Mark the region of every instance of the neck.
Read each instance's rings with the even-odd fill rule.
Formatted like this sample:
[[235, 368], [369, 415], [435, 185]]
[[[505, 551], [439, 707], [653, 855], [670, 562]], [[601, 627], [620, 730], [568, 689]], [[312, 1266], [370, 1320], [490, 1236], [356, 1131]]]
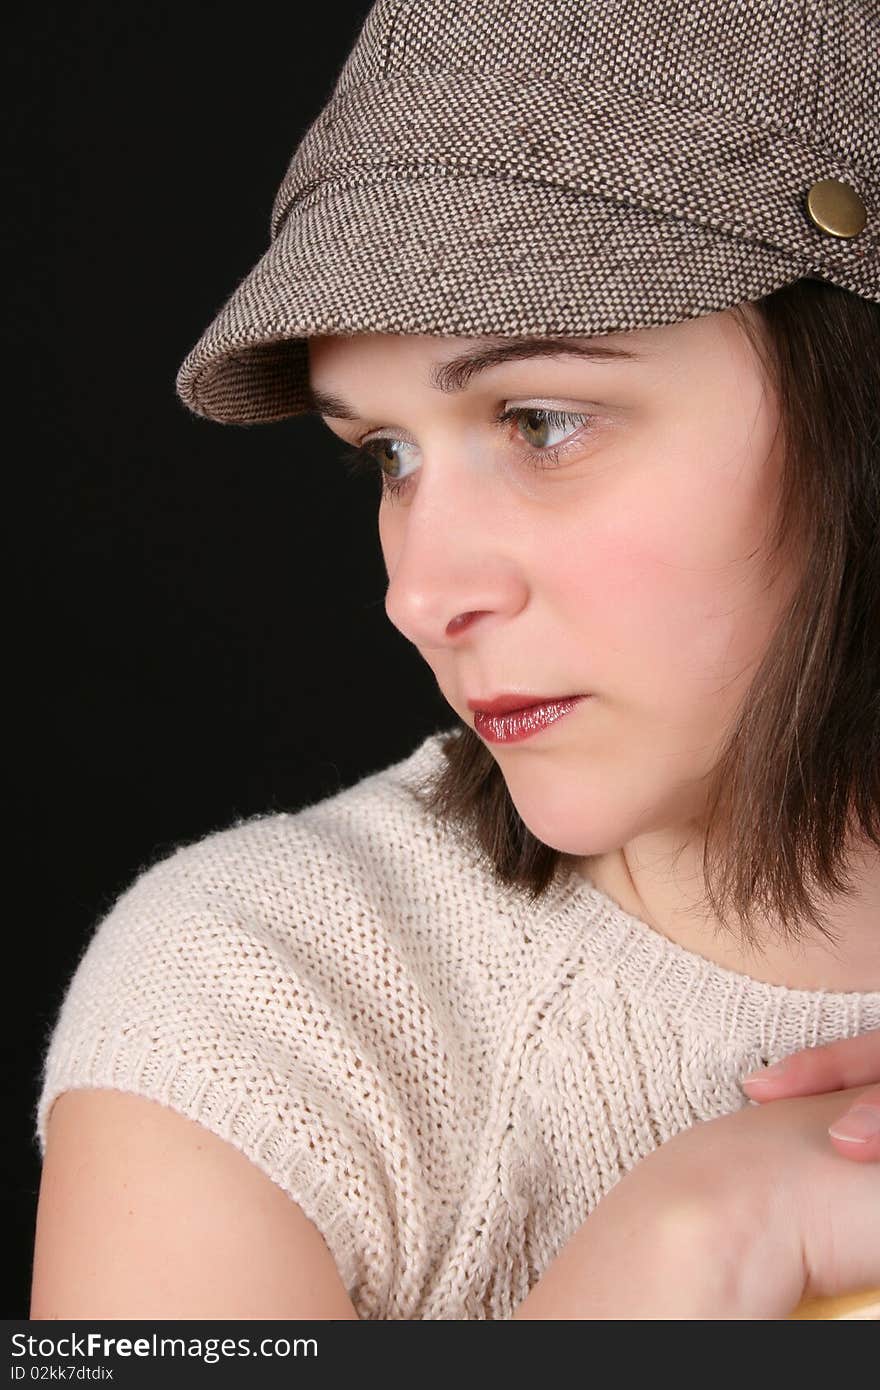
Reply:
[[830, 941], [810, 927], [799, 944], [784, 940], [767, 926], [758, 929], [759, 945], [752, 949], [697, 906], [702, 886], [700, 845], [670, 854], [661, 834], [650, 834], [622, 848], [581, 861], [578, 867], [580, 874], [632, 916], [679, 945], [726, 968], [763, 982], [797, 989], [839, 992], [871, 992], [880, 989], [880, 854], [871, 847], [849, 862], [852, 891], [844, 897], [820, 900], [818, 912], [834, 940]]

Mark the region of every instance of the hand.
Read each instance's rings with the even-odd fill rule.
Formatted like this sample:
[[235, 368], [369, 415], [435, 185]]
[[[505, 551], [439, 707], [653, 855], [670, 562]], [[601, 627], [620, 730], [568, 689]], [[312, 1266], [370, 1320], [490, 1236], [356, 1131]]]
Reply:
[[782, 1063], [746, 1078], [741, 1083], [748, 1097], [759, 1104], [777, 1100], [846, 1090], [856, 1087], [868, 1087], [850, 1105], [835, 1116], [829, 1130], [832, 1145], [839, 1154], [856, 1162], [880, 1161], [880, 1029], [859, 1036], [790, 1054]]
[[[529, 1319], [608, 1319], [763, 1320], [788, 1318], [807, 1299], [842, 1297], [880, 1286], [880, 1188], [871, 1165], [848, 1163], [826, 1143], [826, 1128], [843, 1107], [840, 1092], [785, 1099], [774, 1105], [750, 1106], [681, 1131], [630, 1169], [609, 1191], [550, 1264], [514, 1316]], [[856, 1088], [847, 1099], [861, 1099]]]
[[855, 1088], [849, 1090], [781, 1100], [777, 1105], [749, 1107], [684, 1131], [643, 1162], [666, 1161], [677, 1184], [687, 1177], [703, 1211], [715, 1211], [714, 1242], [721, 1262], [728, 1256], [728, 1272], [734, 1280], [736, 1312], [720, 1313], [719, 1317], [786, 1318], [802, 1300], [839, 1297], [880, 1286], [880, 1183], [868, 1164], [850, 1165], [823, 1141], [828, 1126], [844, 1109], [847, 1099], [852, 1108], [876, 1093], [876, 1088]]

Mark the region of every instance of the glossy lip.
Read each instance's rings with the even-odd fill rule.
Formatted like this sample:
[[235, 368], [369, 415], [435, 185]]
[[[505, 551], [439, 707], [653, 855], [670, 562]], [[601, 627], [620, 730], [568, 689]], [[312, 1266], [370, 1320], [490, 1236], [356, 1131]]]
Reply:
[[479, 712], [491, 715], [503, 715], [541, 705], [551, 705], [567, 700], [585, 698], [584, 694], [575, 694], [544, 696], [531, 695], [521, 692], [516, 694], [500, 695], [488, 700], [467, 700], [467, 706], [473, 712]]
[[477, 710], [474, 714], [474, 731], [488, 743], [508, 744], [520, 742], [536, 735], [566, 716], [589, 696], [570, 696], [496, 715]]

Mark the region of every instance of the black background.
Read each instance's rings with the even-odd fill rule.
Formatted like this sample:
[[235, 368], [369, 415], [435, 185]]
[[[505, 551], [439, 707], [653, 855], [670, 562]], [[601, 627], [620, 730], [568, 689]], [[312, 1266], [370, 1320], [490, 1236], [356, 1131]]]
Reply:
[[16, 243], [5, 255], [7, 517], [18, 565], [9, 590], [7, 642], [16, 712], [6, 720], [7, 767], [24, 755], [23, 794], [8, 798], [22, 847], [8, 863], [17, 906], [6, 918], [4, 1316], [27, 1317], [40, 1160], [33, 1127], [43, 1049], [71, 974], [98, 921], [139, 870], [180, 844], [255, 812], [300, 809], [407, 755], [428, 733], [456, 722], [428, 668], [384, 615], [385, 575], [376, 527], [377, 484], [345, 476], [337, 444], [319, 420], [301, 419], [251, 428], [217, 425], [191, 416], [173, 393], [177, 365], [266, 247], [272, 200], [295, 146], [326, 100], [370, 5], [331, 0], [319, 5], [163, 5], [126, 2], [32, 7], [8, 42], [6, 190], [11, 191]]

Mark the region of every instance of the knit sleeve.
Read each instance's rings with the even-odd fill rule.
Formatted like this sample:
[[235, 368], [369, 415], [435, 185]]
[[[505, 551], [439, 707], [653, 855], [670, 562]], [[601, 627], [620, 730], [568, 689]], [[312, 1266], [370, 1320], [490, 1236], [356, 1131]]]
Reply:
[[388, 1073], [387, 1040], [395, 1025], [381, 999], [396, 987], [378, 922], [348, 882], [352, 869], [294, 817], [280, 816], [221, 832], [177, 852], [141, 875], [97, 927], [76, 968], [45, 1047], [35, 1133], [43, 1156], [49, 1111], [58, 1094], [74, 1088], [110, 1088], [150, 1098], [188, 1117], [236, 1147], [297, 1202], [321, 1232], [360, 1317], [389, 1317], [400, 1256], [395, 1229], [410, 1152], [407, 1115]]

